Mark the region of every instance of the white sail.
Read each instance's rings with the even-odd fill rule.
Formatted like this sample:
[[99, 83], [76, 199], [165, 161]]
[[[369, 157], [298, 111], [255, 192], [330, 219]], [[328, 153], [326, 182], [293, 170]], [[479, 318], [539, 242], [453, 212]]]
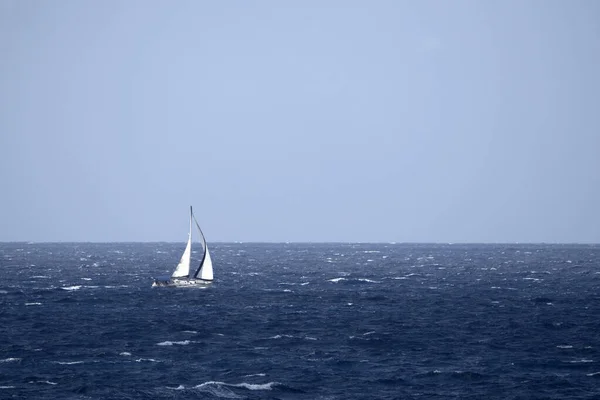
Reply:
[[197, 279], [208, 281], [213, 281], [213, 268], [212, 261], [205, 238], [203, 233], [197, 221], [193, 215], [192, 216], [202, 239], [204, 254], [201, 264], [194, 277]]
[[172, 275], [172, 279], [173, 278], [189, 277], [190, 271], [191, 252], [192, 236], [192, 221], [193, 215], [192, 208], [190, 205], [190, 222], [188, 238], [187, 244], [183, 254], [175, 270]]
[[172, 275], [173, 278], [189, 277], [190, 266], [191, 252], [191, 247], [192, 239], [190, 234], [185, 250], [175, 270]]
[[204, 261], [197, 277], [198, 278], [204, 280], [213, 280], [213, 269], [211, 257], [207, 246], [206, 248], [206, 255]]

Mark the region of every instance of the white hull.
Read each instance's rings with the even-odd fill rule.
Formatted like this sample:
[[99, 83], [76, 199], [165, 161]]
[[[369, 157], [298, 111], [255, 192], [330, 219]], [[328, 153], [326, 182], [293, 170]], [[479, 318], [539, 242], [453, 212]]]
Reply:
[[155, 280], [152, 285], [152, 287], [199, 287], [206, 286], [212, 283], [212, 281], [203, 280], [197, 279], [172, 279], [168, 281], [163, 281]]

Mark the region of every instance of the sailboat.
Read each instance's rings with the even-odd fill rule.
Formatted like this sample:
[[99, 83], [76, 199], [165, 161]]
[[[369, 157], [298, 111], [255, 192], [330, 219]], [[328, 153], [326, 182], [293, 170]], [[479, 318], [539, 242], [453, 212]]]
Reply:
[[[187, 244], [179, 262], [171, 276], [165, 279], [154, 279], [152, 287], [165, 286], [187, 287], [194, 286], [203, 286], [213, 281], [213, 267], [211, 258], [204, 235], [193, 213], [192, 206], [190, 206], [190, 224]], [[203, 251], [201, 261], [194, 274], [190, 276], [190, 271], [192, 247], [192, 221], [194, 222], [202, 239]]]

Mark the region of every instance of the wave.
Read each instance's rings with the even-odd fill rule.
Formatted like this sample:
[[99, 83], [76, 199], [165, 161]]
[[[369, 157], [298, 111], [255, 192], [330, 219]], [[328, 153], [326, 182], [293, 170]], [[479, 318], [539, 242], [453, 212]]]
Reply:
[[269, 382], [265, 384], [256, 384], [244, 383], [246, 382], [238, 384], [232, 385], [230, 386], [244, 388], [250, 390], [272, 390], [273, 386], [280, 384], [277, 382]]
[[304, 337], [289, 335], [286, 334], [280, 335], [279, 334], [274, 336], [269, 337], [269, 339], [281, 339], [285, 338], [292, 339], [299, 339], [310, 340], [315, 341], [320, 339], [314, 337], [308, 336], [304, 336]]
[[263, 384], [256, 384], [248, 383], [244, 382], [236, 384], [229, 384], [224, 382], [214, 381], [209, 381], [195, 386], [195, 388], [203, 388], [207, 386], [224, 386], [242, 388], [253, 391], [260, 390], [272, 390], [275, 385], [281, 385], [277, 382], [270, 382]]
[[357, 283], [361, 282], [374, 283], [382, 283], [379, 281], [377, 281], [366, 278], [353, 278], [337, 277], [339, 278], [334, 278], [327, 280], [330, 282], [337, 283], [346, 281], [349, 283]]
[[82, 289], [80, 288], [83, 286], [79, 285], [75, 285], [73, 286], [61, 287], [62, 290], [71, 291]]
[[62, 365], [71, 365], [82, 364], [85, 362], [83, 361], [63, 361], [65, 362], [57, 361], [56, 361], [51, 362], [57, 364]]
[[279, 334], [268, 338], [270, 339], [274, 339], [289, 338], [294, 338], [294, 336], [290, 335], [285, 335], [287, 334], [282, 335], [279, 335]]
[[10, 357], [12, 358], [8, 358], [1, 360], [0, 359], [0, 363], [14, 362], [18, 362], [21, 361], [21, 358], [14, 358]]
[[477, 372], [471, 371], [446, 371], [435, 370], [422, 374], [418, 375], [423, 378], [427, 377], [431, 377], [444, 376], [454, 379], [458, 380], [462, 380], [472, 382], [470, 381], [484, 380], [488, 378], [488, 376]]
[[157, 344], [157, 345], [162, 346], [184, 345], [187, 345], [191, 343], [191, 341], [187, 340], [183, 340], [185, 341], [166, 341], [158, 343]]
[[[207, 393], [215, 397], [220, 398], [225, 398], [236, 399], [243, 398], [243, 396], [238, 395], [231, 390], [226, 387], [224, 383], [220, 382], [215, 382], [209, 381], [189, 389], [191, 389]], [[181, 391], [188, 390], [184, 385], [180, 385], [176, 387], [167, 387], [167, 389]]]

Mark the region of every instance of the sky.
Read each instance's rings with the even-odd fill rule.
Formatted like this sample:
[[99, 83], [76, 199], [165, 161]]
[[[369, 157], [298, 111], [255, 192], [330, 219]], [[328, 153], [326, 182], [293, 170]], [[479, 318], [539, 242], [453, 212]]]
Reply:
[[190, 204], [209, 241], [299, 242], [561, 242], [600, 243], [600, 2], [592, 0], [418, 1], [387, 0], [363, 1], [302, 1], [0, 0], [0, 241], [186, 241]]

